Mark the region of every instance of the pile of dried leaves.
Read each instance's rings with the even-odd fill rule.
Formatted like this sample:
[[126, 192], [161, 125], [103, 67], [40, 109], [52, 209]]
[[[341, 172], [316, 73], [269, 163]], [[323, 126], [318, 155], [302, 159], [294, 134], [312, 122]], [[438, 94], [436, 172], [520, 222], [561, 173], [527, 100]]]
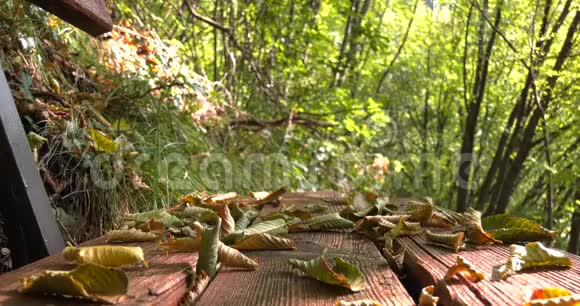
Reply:
[[[346, 208], [340, 213], [327, 213], [328, 205], [334, 205], [331, 200], [300, 206], [278, 206], [272, 210], [262, 210], [263, 206], [275, 207], [286, 190], [282, 188], [273, 192], [257, 192], [244, 197], [234, 193], [217, 194], [195, 193], [183, 196], [175, 207], [150, 211], [126, 216], [121, 227], [108, 233], [108, 242], [131, 242], [156, 241], [165, 252], [199, 252], [195, 278], [185, 302], [194, 302], [221, 266], [253, 270], [259, 269], [259, 263], [241, 252], [249, 250], [292, 250], [296, 248], [294, 241], [286, 236], [291, 232], [306, 231], [356, 231], [384, 243], [384, 255], [401, 270], [405, 250], [396, 249], [396, 240], [402, 236], [423, 235], [427, 243], [442, 247], [457, 253], [466, 247], [466, 242], [475, 245], [486, 245], [500, 243], [499, 236], [505, 241], [525, 242], [529, 240], [554, 239], [554, 234], [531, 221], [504, 215], [494, 216], [481, 220], [480, 213], [474, 210], [463, 213], [457, 213], [437, 208], [429, 198], [423, 201], [409, 201], [404, 205], [393, 205], [388, 198], [369, 193], [353, 193], [346, 200]], [[72, 271], [48, 271], [25, 280], [23, 291], [29, 293], [49, 293], [108, 302], [118, 301], [126, 292], [128, 279], [119, 267], [138, 264], [148, 267], [141, 248], [116, 245], [87, 247], [67, 247], [63, 252], [64, 258], [81, 265]], [[301, 271], [305, 275], [328, 284], [345, 287], [354, 292], [366, 289], [365, 275], [356, 266], [339, 257], [328, 258], [325, 250], [319, 257], [308, 260], [289, 259], [290, 266]], [[496, 271], [498, 278], [504, 278], [523, 269], [540, 266], [571, 266], [571, 262], [564, 254], [532, 241], [524, 246], [512, 244], [510, 259]], [[460, 255], [444, 277], [446, 281], [458, 274], [462, 274], [475, 283], [486, 277]], [[436, 305], [438, 297], [434, 295], [434, 286], [422, 290], [420, 305]], [[381, 305], [374, 301], [341, 302], [345, 305]], [[99, 285], [104, 281], [115, 285], [108, 289]], [[86, 280], [89, 274], [94, 276], [90, 282]]]

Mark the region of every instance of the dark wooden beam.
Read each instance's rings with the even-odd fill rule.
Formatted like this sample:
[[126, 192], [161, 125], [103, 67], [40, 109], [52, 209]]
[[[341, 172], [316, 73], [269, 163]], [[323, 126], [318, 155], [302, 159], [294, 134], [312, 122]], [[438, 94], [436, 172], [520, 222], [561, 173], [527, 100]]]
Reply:
[[38, 6], [68, 22], [86, 32], [94, 36], [97, 36], [112, 30], [113, 26], [112, 20], [108, 10], [106, 7], [104, 0], [28, 0]]
[[3, 71], [0, 66], [0, 211], [5, 221], [5, 230], [8, 237], [8, 246], [12, 253], [13, 264], [17, 267], [46, 256], [56, 254], [64, 248], [64, 242], [38, 170], [37, 164], [34, 159], [9, 87]]

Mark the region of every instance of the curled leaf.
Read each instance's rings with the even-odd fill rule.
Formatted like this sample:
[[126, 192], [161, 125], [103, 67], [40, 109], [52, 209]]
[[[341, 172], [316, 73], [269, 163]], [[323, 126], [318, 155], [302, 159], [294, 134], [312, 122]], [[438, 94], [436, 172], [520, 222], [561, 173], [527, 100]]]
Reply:
[[526, 246], [514, 245], [510, 245], [510, 257], [505, 265], [501, 266], [494, 271], [494, 279], [498, 278], [505, 279], [511, 274], [527, 268], [547, 266], [566, 267], [571, 267], [573, 262], [563, 253], [557, 250], [549, 248], [538, 242], [533, 242], [525, 245]]
[[341, 300], [336, 303], [336, 306], [381, 306], [383, 305], [379, 302], [372, 300], [364, 299], [366, 300], [347, 301]]
[[118, 150], [118, 144], [102, 132], [96, 129], [90, 128], [86, 130], [93, 142], [94, 148], [98, 151], [109, 153], [116, 153]]
[[267, 233], [273, 235], [284, 235], [288, 233], [288, 225], [284, 219], [275, 219], [273, 220], [269, 220], [257, 223], [247, 228], [242, 231], [245, 236], [249, 236], [258, 234], [263, 233]]
[[235, 227], [235, 221], [230, 212], [229, 206], [225, 204], [220, 206], [220, 208], [219, 215], [222, 220], [221, 225], [221, 232], [223, 236], [225, 236], [233, 232]]
[[189, 237], [182, 237], [184, 238], [171, 239], [164, 243], [160, 244], [166, 250], [170, 250], [180, 252], [190, 252], [199, 251], [201, 244], [201, 239]]
[[114, 303], [127, 293], [128, 287], [128, 279], [124, 272], [116, 269], [108, 268], [93, 264], [83, 264], [71, 271], [46, 271], [23, 279], [23, 287], [22, 292], [29, 294], [51, 294], [72, 297], [82, 298], [109, 303]]
[[243, 254], [239, 251], [224, 244], [220, 242], [219, 245], [218, 256], [219, 262], [225, 266], [241, 268], [255, 270], [258, 268], [258, 263], [257, 263]]
[[259, 208], [263, 206], [265, 204], [273, 202], [278, 202], [280, 198], [283, 194], [287, 192], [287, 188], [283, 187], [279, 189], [270, 193], [266, 196], [252, 203], [252, 205]]
[[580, 304], [580, 294], [573, 295], [570, 291], [564, 288], [558, 287], [545, 287], [547, 288], [538, 289], [534, 290], [529, 301], [523, 304], [526, 306], [566, 306], [570, 305], [572, 306], [576, 306]]
[[237, 194], [236, 192], [228, 192], [230, 193], [219, 194], [213, 195], [205, 199], [206, 202], [210, 204], [218, 204], [223, 203], [227, 201], [232, 200], [235, 198], [236, 198]]
[[235, 224], [235, 231], [238, 231], [246, 229], [257, 217], [259, 215], [259, 211], [255, 209], [250, 209], [239, 213], [241, 215], [236, 219]]
[[407, 236], [420, 234], [422, 232], [422, 228], [418, 222], [408, 222], [403, 219], [400, 219], [396, 226], [392, 230], [387, 233], [388, 234], [394, 239], [400, 236]]
[[194, 217], [196, 218], [204, 214], [208, 214], [215, 213], [214, 210], [198, 206], [188, 206], [183, 209], [182, 216], [185, 217]]
[[152, 219], [145, 223], [143, 224], [138, 228], [144, 232], [149, 232], [161, 234], [165, 231], [165, 224], [154, 219]]
[[421, 306], [436, 306], [439, 300], [439, 297], [433, 295], [434, 293], [434, 287], [435, 286], [431, 285], [430, 286], [424, 287], [421, 292], [418, 305]]
[[290, 206], [292, 207], [288, 207], [281, 209], [283, 210], [273, 212], [267, 215], [261, 217], [262, 220], [268, 220], [282, 218], [290, 217], [290, 219], [296, 218], [300, 220], [308, 220], [312, 218], [312, 214], [309, 211], [301, 209], [298, 209], [294, 206]]
[[406, 213], [410, 215], [409, 221], [418, 222], [423, 224], [430, 220], [434, 210], [434, 206], [432, 201], [430, 198], [426, 198], [426, 202], [422, 202], [410, 200], [408, 205], [406, 209]]
[[249, 196], [255, 199], [256, 200], [262, 200], [267, 197], [270, 193], [266, 191], [259, 191], [257, 192], [249, 192]]
[[355, 224], [351, 221], [341, 217], [339, 213], [332, 213], [314, 217], [312, 219], [296, 224], [290, 225], [289, 230], [293, 232], [300, 231], [317, 231], [321, 230], [342, 229], [352, 229]]
[[453, 249], [457, 253], [461, 248], [465, 247], [465, 243], [461, 240], [464, 238], [464, 233], [462, 232], [455, 234], [434, 233], [428, 230], [425, 230], [425, 235], [427, 242], [437, 245]]
[[326, 259], [324, 252], [320, 257], [308, 261], [304, 261], [296, 259], [290, 259], [289, 263], [294, 268], [300, 270], [309, 276], [320, 281], [328, 284], [342, 286], [348, 288], [354, 292], [362, 290], [366, 288], [366, 281], [361, 271], [355, 266], [347, 262], [338, 257], [334, 258], [335, 263], [333, 267]]
[[194, 304], [196, 300], [203, 292], [209, 283], [210, 279], [203, 271], [200, 275], [195, 277], [192, 288], [190, 289], [189, 290], [183, 299], [180, 305], [194, 305]]
[[290, 239], [278, 237], [265, 233], [253, 235], [244, 238], [241, 240], [235, 243], [232, 247], [239, 250], [263, 250], [286, 249], [294, 249], [294, 242]]
[[154, 210], [146, 212], [133, 214], [126, 217], [126, 219], [132, 220], [137, 222], [146, 223], [153, 219], [163, 224], [168, 227], [179, 227], [184, 225], [182, 221], [178, 218], [174, 216], [169, 213], [164, 209], [160, 209], [158, 210]]
[[158, 236], [153, 233], [148, 232], [144, 232], [138, 229], [129, 229], [127, 230], [113, 230], [108, 232], [107, 237], [107, 242], [135, 242], [152, 241], [158, 239]]
[[310, 212], [311, 213], [323, 213], [327, 211], [328, 209], [328, 207], [320, 204], [318, 203], [310, 203], [312, 204], [307, 204], [304, 206], [306, 210]]
[[205, 272], [211, 279], [215, 276], [217, 269], [218, 255], [220, 246], [219, 239], [219, 234], [221, 226], [221, 219], [217, 219], [217, 224], [210, 228], [205, 228], [201, 236], [201, 240], [199, 254], [196, 269], [196, 275], [198, 276]]
[[467, 212], [462, 214], [465, 218], [461, 219], [462, 225], [466, 226], [465, 233], [470, 242], [479, 245], [484, 245], [501, 244], [502, 242], [496, 239], [489, 233], [485, 232], [481, 224], [481, 212], [473, 209], [469, 208]]
[[102, 245], [100, 246], [79, 247], [67, 246], [62, 253], [64, 258], [69, 261], [74, 261], [79, 264], [87, 263], [88, 264], [95, 264], [107, 267], [118, 267], [142, 263], [147, 268], [147, 263], [145, 260], [143, 251], [141, 247], [116, 246], [108, 245]]
[[385, 248], [383, 249], [383, 253], [385, 257], [394, 271], [398, 273], [402, 273], [404, 268], [404, 256], [406, 251], [406, 247], [401, 247], [398, 251], [394, 251], [393, 248], [392, 244], [388, 245], [385, 245]]
[[551, 241], [557, 237], [557, 233], [553, 231], [549, 230], [534, 222], [525, 218], [516, 217], [505, 214], [500, 214], [487, 217], [482, 220], [483, 228], [493, 236], [493, 238], [503, 241], [510, 242], [523, 242], [546, 241]]
[[451, 280], [456, 274], [460, 273], [464, 275], [473, 282], [478, 282], [484, 279], [484, 274], [476, 269], [467, 261], [462, 257], [458, 255], [455, 263], [447, 272], [444, 278], [446, 280]]

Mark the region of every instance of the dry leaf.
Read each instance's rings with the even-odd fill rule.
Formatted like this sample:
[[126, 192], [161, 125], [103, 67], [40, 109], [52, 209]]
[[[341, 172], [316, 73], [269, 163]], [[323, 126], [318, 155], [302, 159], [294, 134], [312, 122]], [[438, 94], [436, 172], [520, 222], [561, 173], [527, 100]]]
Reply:
[[206, 202], [210, 204], [220, 204], [225, 202], [236, 198], [237, 194], [236, 192], [229, 192], [229, 193], [213, 195], [205, 199]]
[[406, 213], [410, 215], [409, 221], [418, 222], [423, 224], [430, 220], [434, 210], [434, 206], [430, 198], [426, 198], [426, 202], [421, 202], [410, 200], [406, 209]]
[[239, 250], [256, 250], [295, 249], [294, 242], [290, 239], [278, 237], [265, 233], [259, 233], [261, 234], [252, 235], [244, 238], [235, 243], [232, 247]]
[[170, 239], [166, 242], [159, 245], [164, 247], [165, 250], [170, 250], [180, 252], [190, 252], [199, 251], [201, 244], [201, 239], [197, 238], [187, 237], [175, 239]]
[[430, 286], [424, 287], [421, 292], [419, 299], [419, 303], [418, 306], [436, 306], [439, 300], [439, 297], [433, 295], [434, 293], [434, 287], [435, 286], [431, 285]]
[[116, 246], [108, 245], [102, 245], [100, 246], [79, 247], [67, 246], [62, 253], [64, 258], [69, 261], [74, 261], [79, 264], [87, 263], [88, 264], [95, 264], [107, 267], [118, 267], [142, 263], [146, 267], [148, 266], [145, 260], [143, 251], [141, 247]]
[[187, 306], [191, 305], [195, 305], [197, 299], [203, 292], [209, 283], [210, 279], [208, 275], [203, 272], [198, 276], [194, 278], [192, 289], [191, 288], [183, 299], [180, 305]]
[[465, 243], [461, 240], [464, 238], [464, 233], [462, 232], [455, 234], [434, 233], [428, 230], [425, 230], [425, 235], [427, 242], [433, 244], [444, 247], [451, 248], [457, 253], [460, 249], [465, 247]]
[[341, 217], [339, 213], [333, 213], [314, 217], [311, 219], [297, 224], [293, 224], [288, 227], [291, 232], [302, 231], [315, 231], [337, 229], [349, 229], [353, 228], [355, 224], [351, 221]]
[[[206, 273], [212, 279], [215, 275], [217, 270], [218, 254], [220, 247], [219, 234], [221, 226], [221, 219], [218, 218], [217, 222], [218, 223], [211, 228], [207, 228], [203, 229], [203, 233], [200, 235], [201, 239], [198, 261], [196, 267], [196, 275], [199, 277], [202, 273]], [[196, 228], [200, 225], [196, 224]]]
[[564, 288], [558, 287], [544, 287], [546, 288], [538, 289], [534, 290], [528, 302], [524, 303], [524, 306], [576, 306], [580, 305], [580, 294], [573, 295], [570, 291]]
[[266, 191], [260, 191], [258, 192], [249, 192], [249, 196], [255, 199], [256, 200], [262, 200], [266, 198], [270, 193]]
[[152, 241], [158, 239], [158, 236], [153, 233], [148, 232], [144, 232], [138, 229], [129, 229], [127, 230], [113, 230], [108, 232], [107, 237], [107, 242], [135, 242]]
[[572, 267], [572, 262], [564, 253], [557, 250], [546, 247], [541, 242], [533, 242], [525, 245], [526, 246], [514, 245], [510, 245], [510, 257], [505, 265], [503, 265], [494, 270], [494, 279], [505, 279], [511, 274], [527, 268], [547, 266], [566, 267]]
[[110, 303], [114, 303], [127, 293], [128, 287], [128, 279], [124, 272], [116, 269], [108, 268], [92, 264], [83, 264], [71, 271], [46, 271], [23, 279], [23, 287], [22, 292], [29, 294], [52, 294], [70, 297], [76, 297]]
[[505, 214], [500, 214], [487, 217], [482, 220], [483, 228], [493, 236], [493, 238], [503, 241], [510, 242], [524, 242], [547, 241], [551, 241], [557, 237], [557, 233], [543, 227], [535, 222], [524, 218], [516, 217]]
[[219, 245], [218, 256], [219, 262], [223, 264], [224, 266], [241, 268], [255, 270], [258, 268], [258, 263], [247, 257], [239, 251], [224, 244], [220, 242]]
[[372, 300], [364, 299], [366, 300], [347, 301], [341, 300], [336, 303], [336, 306], [381, 306], [383, 305], [379, 302]]
[[145, 232], [151, 232], [160, 234], [164, 232], [165, 230], [165, 224], [154, 219], [152, 219], [145, 223], [143, 224], [138, 228]]
[[233, 232], [234, 232], [235, 226], [235, 221], [231, 214], [230, 210], [227, 204], [225, 204], [220, 206], [220, 208], [219, 215], [222, 220], [221, 225], [221, 232], [222, 236], [225, 236]]
[[354, 292], [362, 290], [366, 288], [366, 281], [364, 276], [360, 270], [355, 266], [345, 261], [338, 257], [334, 258], [335, 263], [333, 267], [325, 258], [325, 250], [320, 257], [307, 261], [295, 259], [290, 259], [289, 262], [292, 267], [300, 270], [309, 276], [320, 281], [328, 284], [342, 286], [348, 288]]
[[484, 245], [501, 244], [502, 242], [493, 238], [491, 234], [484, 231], [481, 222], [481, 212], [478, 211], [471, 208], [469, 208], [467, 212], [463, 214], [462, 224], [466, 227], [465, 233], [470, 242], [479, 245]]
[[257, 200], [252, 203], [252, 205], [258, 208], [262, 207], [265, 204], [273, 202], [278, 202], [280, 198], [283, 194], [287, 192], [287, 188], [283, 187], [279, 189], [273, 192], [272, 192], [265, 197], [261, 199]]
[[444, 278], [447, 281], [452, 279], [456, 274], [460, 273], [464, 275], [473, 282], [478, 282], [484, 279], [484, 274], [476, 269], [467, 261], [462, 257], [458, 255], [455, 263], [447, 272]]

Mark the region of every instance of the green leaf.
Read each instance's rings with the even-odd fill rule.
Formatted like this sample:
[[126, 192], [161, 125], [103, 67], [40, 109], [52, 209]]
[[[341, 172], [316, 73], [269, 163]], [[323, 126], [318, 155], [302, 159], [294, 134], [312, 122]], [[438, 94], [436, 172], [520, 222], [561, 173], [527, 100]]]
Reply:
[[294, 232], [299, 231], [319, 231], [335, 229], [350, 229], [354, 228], [355, 223], [347, 219], [341, 217], [339, 213], [331, 213], [323, 215], [314, 217], [311, 219], [301, 223], [295, 224], [290, 225], [290, 231]]
[[99, 265], [91, 264], [84, 264], [71, 271], [46, 271], [24, 279], [22, 292], [29, 294], [52, 294], [76, 297], [110, 303], [114, 303], [127, 293], [129, 280], [123, 271], [116, 269], [103, 267]]
[[535, 222], [524, 218], [516, 217], [505, 214], [500, 214], [498, 215], [490, 216], [483, 219], [482, 222], [483, 227], [487, 232], [491, 233], [494, 238], [502, 241], [513, 242], [551, 241], [557, 237], [557, 233], [543, 227]]
[[245, 236], [249, 236], [263, 233], [267, 233], [273, 235], [284, 235], [288, 233], [288, 225], [284, 219], [276, 219], [272, 220], [269, 220], [257, 223], [246, 229], [242, 231]]
[[510, 257], [505, 265], [503, 265], [494, 270], [494, 278], [496, 279], [500, 278], [503, 279], [508, 278], [510, 274], [515, 273], [524, 269], [535, 267], [551, 266], [564, 267], [571, 267], [573, 262], [563, 253], [557, 250], [549, 248], [538, 242], [533, 242], [525, 245], [526, 246], [514, 245], [516, 244], [510, 246]]
[[325, 251], [320, 257], [308, 261], [304, 261], [296, 259], [290, 259], [289, 264], [295, 269], [299, 269], [307, 275], [324, 283], [346, 287], [355, 292], [366, 288], [366, 282], [363, 274], [357, 267], [345, 261], [338, 257], [334, 258], [335, 263], [333, 267], [325, 258]]
[[89, 128], [87, 130], [88, 134], [92, 140], [95, 148], [98, 151], [109, 153], [115, 153], [118, 151], [118, 147], [117, 143], [102, 132], [96, 129]]
[[244, 238], [234, 244], [232, 247], [239, 250], [263, 250], [286, 249], [294, 249], [294, 242], [290, 239], [278, 237], [265, 233], [253, 235]]
[[211, 279], [215, 276], [217, 268], [218, 256], [219, 246], [220, 248], [219, 240], [221, 224], [221, 219], [217, 219], [217, 224], [210, 228], [205, 228], [202, 236], [199, 253], [199, 257], [197, 262], [196, 271], [196, 275], [200, 276], [204, 271]]

